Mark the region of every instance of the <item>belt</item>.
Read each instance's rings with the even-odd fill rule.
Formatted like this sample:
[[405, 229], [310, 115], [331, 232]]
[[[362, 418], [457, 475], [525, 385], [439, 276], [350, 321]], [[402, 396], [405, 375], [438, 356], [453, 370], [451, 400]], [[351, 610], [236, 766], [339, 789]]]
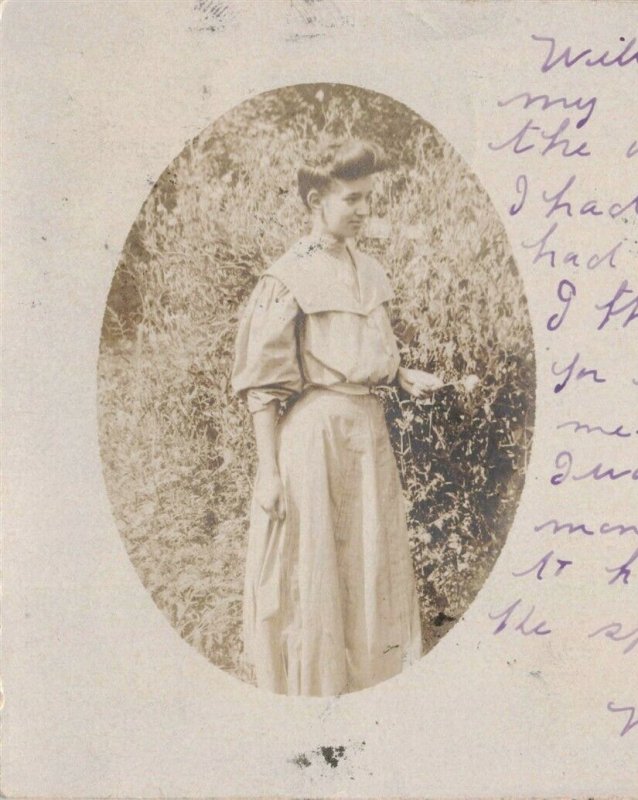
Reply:
[[311, 384], [307, 389], [324, 389], [347, 395], [358, 395], [360, 396], [372, 394], [372, 387], [366, 384], [343, 382], [339, 382], [329, 385], [319, 385]]

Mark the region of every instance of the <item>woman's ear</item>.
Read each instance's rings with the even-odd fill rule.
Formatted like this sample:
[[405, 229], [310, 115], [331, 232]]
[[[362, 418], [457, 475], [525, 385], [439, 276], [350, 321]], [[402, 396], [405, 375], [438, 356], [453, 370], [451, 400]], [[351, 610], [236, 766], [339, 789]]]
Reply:
[[309, 208], [312, 212], [320, 210], [321, 206], [321, 193], [315, 188], [311, 188], [307, 195], [307, 203]]

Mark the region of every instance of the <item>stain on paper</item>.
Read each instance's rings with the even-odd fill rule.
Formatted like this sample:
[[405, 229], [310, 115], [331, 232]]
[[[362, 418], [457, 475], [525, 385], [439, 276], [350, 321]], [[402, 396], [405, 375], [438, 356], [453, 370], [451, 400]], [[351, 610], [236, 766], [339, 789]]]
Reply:
[[291, 762], [301, 769], [306, 769], [313, 766], [321, 768], [329, 767], [331, 769], [337, 769], [344, 762], [348, 761], [351, 756], [356, 753], [362, 751], [365, 746], [365, 741], [361, 741], [347, 744], [334, 744], [321, 746], [309, 752], [301, 752], [291, 759]]

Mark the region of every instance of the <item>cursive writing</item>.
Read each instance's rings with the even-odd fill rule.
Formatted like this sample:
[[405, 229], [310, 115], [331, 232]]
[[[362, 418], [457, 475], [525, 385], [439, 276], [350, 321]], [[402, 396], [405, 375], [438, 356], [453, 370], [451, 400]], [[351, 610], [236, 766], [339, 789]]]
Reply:
[[636, 715], [636, 708], [633, 706], [617, 706], [614, 701], [610, 701], [607, 705], [608, 710], [615, 713], [619, 712], [622, 713], [628, 712], [628, 719], [621, 731], [620, 736], [623, 736], [635, 727], [638, 726], [638, 719], [634, 719]]
[[564, 305], [561, 311], [550, 316], [547, 323], [547, 329], [551, 331], [558, 330], [564, 321], [573, 299], [577, 294], [576, 286], [570, 281], [566, 279], [562, 279], [559, 283], [557, 291], [558, 300]]
[[[638, 294], [629, 288], [628, 280], [623, 280], [613, 297], [606, 303], [595, 306], [599, 310], [604, 310], [605, 314], [597, 329], [602, 330], [611, 319], [619, 315], [624, 315], [622, 326], [624, 328], [632, 322], [638, 319]], [[620, 299], [627, 294], [634, 296], [625, 303], [621, 304]]]
[[[545, 643], [550, 646], [579, 625], [582, 650], [597, 648], [600, 655], [622, 660], [624, 669], [638, 651], [638, 618], [622, 619], [638, 585], [638, 521], [633, 514], [619, 518], [629, 495], [638, 496], [638, 464], [634, 442], [638, 441], [638, 418], [631, 412], [627, 392], [637, 396], [638, 377], [632, 339], [638, 331], [638, 281], [632, 278], [637, 245], [638, 185], [626, 166], [638, 154], [638, 140], [630, 122], [630, 84], [638, 75], [638, 37], [620, 28], [617, 36], [600, 39], [606, 32], [565, 27], [560, 33], [544, 29], [527, 39], [535, 76], [494, 97], [499, 126], [492, 127], [486, 141], [494, 161], [506, 161], [514, 179], [504, 209], [516, 227], [522, 226], [518, 239], [522, 257], [544, 291], [539, 308], [544, 358], [536, 387], [544, 400], [568, 392], [550, 404], [550, 427], [543, 442], [555, 443], [546, 460], [546, 473], [555, 507], [541, 512], [538, 524], [532, 524], [535, 546], [518, 557], [510, 567], [517, 592], [544, 591], [544, 603], [521, 596], [510, 603], [506, 596], [487, 609], [485, 624], [492, 634], [522, 645], [519, 635], [527, 638], [529, 648], [537, 637], [552, 636]], [[638, 707], [626, 695], [610, 700], [611, 690], [602, 697], [621, 736], [638, 727]], [[555, 581], [581, 595], [577, 613], [563, 617], [559, 594], [553, 607], [548, 606]], [[623, 603], [615, 614], [603, 611], [607, 602]], [[569, 507], [570, 497], [584, 504]]]
[[575, 433], [583, 431], [588, 434], [595, 433], [610, 437], [629, 438], [638, 433], [638, 431], [632, 431], [626, 430], [622, 424], [615, 427], [605, 428], [599, 425], [592, 425], [575, 420], [571, 420], [556, 425], [557, 429], [561, 429], [571, 427]]
[[546, 260], [553, 269], [558, 265], [563, 265], [577, 268], [584, 267], [591, 271], [606, 264], [610, 268], [618, 268], [617, 257], [625, 239], [619, 240], [603, 254], [594, 253], [588, 256], [574, 250], [569, 250], [559, 255], [554, 245], [550, 246], [550, 241], [558, 228], [558, 222], [554, 222], [544, 234], [537, 240], [533, 242], [521, 242], [522, 247], [535, 251], [532, 265]]
[[[578, 177], [573, 173], [553, 194], [544, 188], [540, 194], [542, 200], [548, 207], [544, 215], [547, 219], [559, 212], [569, 218], [580, 217], [591, 218], [605, 217], [616, 219], [631, 211], [638, 216], [638, 194], [622, 202], [601, 203], [597, 198], [591, 198], [574, 200], [572, 190], [576, 183]], [[513, 216], [521, 212], [530, 194], [530, 182], [526, 174], [520, 174], [516, 180], [515, 188], [519, 198], [517, 202], [510, 207], [509, 214]]]
[[588, 638], [593, 638], [604, 633], [604, 637], [615, 642], [628, 642], [622, 650], [623, 654], [629, 653], [634, 647], [638, 646], [638, 626], [629, 632], [625, 632], [622, 623], [613, 622], [604, 625], [591, 633]]
[[631, 210], [638, 215], [638, 194], [623, 203], [613, 202], [608, 206], [601, 208], [598, 200], [591, 198], [575, 206], [573, 200], [567, 198], [567, 194], [576, 181], [576, 175], [572, 175], [555, 193], [551, 194], [546, 191], [542, 191], [542, 199], [549, 207], [545, 215], [546, 219], [559, 211], [570, 217], [576, 216], [587, 217], [594, 217], [607, 216], [614, 220]]
[[569, 138], [563, 135], [570, 125], [570, 120], [566, 117], [555, 130], [551, 131], [544, 130], [541, 126], [534, 124], [535, 120], [531, 118], [510, 138], [499, 144], [489, 142], [488, 147], [494, 151], [509, 151], [513, 154], [518, 155], [534, 150], [538, 151], [542, 157], [555, 151], [564, 158], [579, 157], [591, 157], [588, 144], [585, 140], [575, 145]]
[[[621, 328], [627, 328], [629, 324], [638, 320], [638, 293], [631, 288], [627, 280], [623, 280], [615, 291], [612, 297], [605, 302], [593, 305], [595, 310], [605, 312], [597, 326], [597, 330], [603, 330], [609, 322], [618, 319]], [[556, 295], [562, 306], [560, 310], [552, 314], [548, 319], [546, 325], [547, 330], [553, 332], [559, 329], [563, 323], [577, 295], [577, 285], [568, 279], [561, 279], [558, 284]]]
[[551, 550], [529, 568], [520, 572], [512, 572], [513, 576], [518, 577], [526, 576], [535, 572], [537, 580], [542, 580], [544, 571], [549, 564], [554, 560], [557, 566], [553, 576], [557, 576], [561, 574], [564, 568], [572, 564], [573, 560], [562, 559], [553, 556], [555, 551]]
[[605, 383], [606, 379], [600, 376], [597, 369], [593, 369], [582, 367], [577, 371], [576, 368], [580, 360], [580, 353], [576, 353], [570, 362], [564, 368], [559, 368], [556, 362], [553, 362], [551, 369], [553, 374], [558, 377], [565, 376], [561, 382], [555, 385], [553, 391], [557, 394], [564, 390], [571, 380], [579, 381], [585, 378], [589, 378], [595, 383]]
[[572, 101], [564, 97], [560, 97], [553, 99], [548, 95], [544, 94], [537, 95], [533, 95], [529, 92], [522, 92], [505, 101], [498, 101], [497, 106], [504, 107], [521, 100], [525, 101], [522, 108], [526, 109], [535, 104], [540, 104], [541, 109], [545, 111], [555, 106], [560, 106], [564, 110], [568, 110], [574, 108], [580, 111], [586, 111], [586, 113], [576, 124], [576, 128], [582, 128], [590, 119], [596, 107], [597, 97], [592, 97], [587, 99], [580, 97]]
[[597, 56], [590, 47], [573, 54], [571, 44], [558, 52], [555, 37], [532, 34], [531, 38], [535, 41], [547, 44], [547, 53], [543, 63], [540, 68], [542, 73], [547, 73], [557, 66], [561, 65], [568, 69], [579, 63], [586, 67], [611, 67], [616, 66], [623, 68], [632, 64], [638, 64], [638, 48], [636, 48], [636, 38], [632, 38], [627, 42], [624, 36], [619, 37], [619, 41], [624, 45], [620, 53], [612, 56], [608, 49]]
[[500, 620], [499, 625], [494, 629], [493, 634], [498, 634], [504, 630], [510, 625], [513, 631], [518, 632], [525, 636], [536, 635], [543, 636], [552, 633], [545, 620], [543, 620], [533, 625], [531, 620], [535, 612], [534, 604], [524, 617], [517, 621], [514, 612], [521, 611], [520, 606], [522, 602], [520, 598], [501, 612], [493, 613], [488, 614], [491, 620]]
[[576, 481], [580, 481], [590, 479], [598, 481], [607, 479], [613, 481], [628, 477], [631, 480], [638, 481], [638, 467], [619, 470], [615, 467], [606, 467], [600, 462], [590, 469], [583, 473], [576, 474], [572, 474], [573, 464], [573, 456], [571, 452], [565, 450], [557, 454], [555, 461], [555, 467], [560, 471], [551, 476], [550, 481], [552, 485], [556, 486], [560, 485], [569, 479]]
[[622, 584], [627, 585], [632, 572], [631, 566], [638, 558], [638, 548], [633, 553], [627, 560], [617, 567], [610, 567], [606, 568], [606, 571], [613, 574], [615, 572], [614, 577], [609, 580], [609, 585], [613, 584], [620, 579], [622, 579]]
[[568, 535], [575, 533], [579, 533], [586, 536], [604, 535], [617, 533], [620, 537], [630, 532], [638, 536], [638, 525], [629, 524], [604, 522], [596, 528], [581, 522], [560, 522], [556, 519], [550, 519], [534, 527], [534, 532], [540, 532], [549, 529], [553, 535], [566, 531]]

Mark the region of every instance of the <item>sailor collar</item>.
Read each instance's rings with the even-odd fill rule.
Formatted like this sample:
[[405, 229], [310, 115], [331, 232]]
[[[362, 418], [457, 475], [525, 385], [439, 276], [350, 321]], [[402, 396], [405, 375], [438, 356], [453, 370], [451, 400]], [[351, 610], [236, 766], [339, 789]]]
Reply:
[[303, 312], [307, 314], [331, 311], [343, 311], [363, 315], [367, 315], [377, 307], [393, 297], [393, 290], [381, 264], [374, 258], [349, 246], [357, 273], [359, 292], [358, 298], [354, 282], [349, 280], [349, 265], [317, 245], [316, 241], [308, 237], [298, 241], [264, 273], [280, 280], [292, 294]]

